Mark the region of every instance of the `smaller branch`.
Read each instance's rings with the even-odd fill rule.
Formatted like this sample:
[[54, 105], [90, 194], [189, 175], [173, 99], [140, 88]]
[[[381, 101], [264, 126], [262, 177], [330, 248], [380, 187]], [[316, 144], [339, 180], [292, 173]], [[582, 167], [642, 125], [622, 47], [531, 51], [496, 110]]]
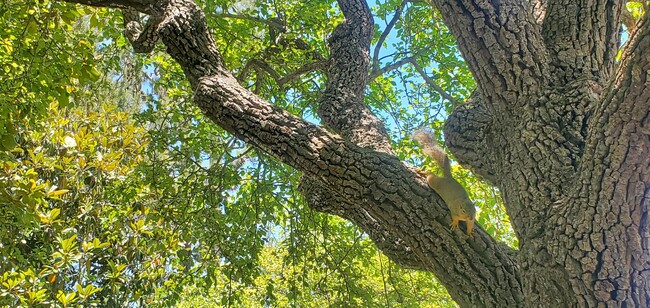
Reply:
[[415, 56], [411, 56], [399, 60], [387, 66], [377, 70], [373, 70], [373, 71], [369, 77], [369, 81], [371, 81], [375, 79], [381, 75], [385, 73], [396, 69], [404, 65], [404, 64], [411, 63], [414, 59]]
[[379, 63], [378, 59], [380, 50], [385, 40], [392, 29], [401, 15], [403, 10], [408, 2], [408, 0], [403, 0], [402, 2], [396, 11], [395, 14], [388, 24], [386, 28], [380, 37], [375, 47], [373, 55], [373, 72], [379, 71]]
[[317, 103], [317, 113], [323, 125], [338, 133], [344, 138], [364, 147], [373, 149], [387, 153], [392, 153], [390, 139], [382, 121], [372, 112], [364, 102], [365, 92], [368, 81], [368, 73], [370, 69], [370, 47], [374, 30], [373, 17], [367, 2], [362, 0], [337, 0], [338, 4], [346, 19], [336, 27], [328, 39], [328, 45], [330, 53], [326, 70], [327, 80], [325, 88]]
[[286, 84], [303, 75], [317, 70], [324, 70], [327, 62], [321, 61], [315, 62], [309, 63], [305, 65], [277, 80], [278, 86], [282, 87]]
[[[262, 75], [256, 68], [256, 80], [254, 84], [254, 89], [253, 93], [254, 93], [257, 95], [259, 95], [263, 83], [263, 79]], [[258, 67], [256, 67], [259, 69], [262, 69]]]
[[[264, 59], [268, 57], [271, 49], [266, 49], [261, 59], [253, 59], [248, 62], [241, 71], [237, 78], [240, 83], [246, 78], [251, 68], [258, 68], [258, 72], [261, 70], [265, 71], [276, 80], [277, 84], [282, 88], [285, 84], [290, 82], [302, 75], [311, 72], [315, 70], [324, 69], [326, 64], [326, 59], [320, 54], [314, 51], [309, 54], [318, 61], [304, 65], [288, 75], [281, 77]], [[220, 13], [216, 14], [209, 14], [209, 16], [219, 18], [232, 18], [252, 21], [264, 24], [268, 26], [271, 33], [276, 32], [287, 33], [288, 29], [285, 23], [280, 18], [267, 19], [239, 14]], [[300, 50], [309, 50], [311, 47], [307, 42], [300, 38], [296, 38], [288, 40], [283, 36], [276, 41], [271, 34], [272, 45], [278, 44], [286, 47], [291, 45]]]
[[267, 63], [263, 61], [255, 59], [254, 59], [252, 60], [251, 61], [252, 65], [262, 70], [267, 72], [270, 76], [276, 80], [282, 79], [281, 78], [281, 76]]
[[631, 32], [635, 27], [637, 22], [635, 18], [633, 16], [631, 12], [624, 8], [623, 9], [621, 17], [621, 21], [625, 27], [626, 27], [628, 32]]
[[89, 6], [98, 7], [117, 8], [122, 9], [133, 9], [140, 12], [150, 15], [160, 15], [155, 10], [158, 0], [64, 0], [68, 2], [89, 5]]
[[240, 84], [241, 84], [248, 75], [248, 73], [252, 67], [253, 65], [253, 61], [248, 61], [244, 67], [242, 69], [239, 74], [236, 78]]
[[372, 81], [381, 75], [385, 73], [396, 69], [408, 63], [412, 64], [416, 70], [420, 74], [427, 84], [430, 87], [440, 94], [444, 98], [450, 101], [453, 107], [455, 108], [461, 105], [459, 101], [453, 98], [450, 94], [445, 91], [435, 83], [417, 63], [415, 59], [417, 57], [417, 53], [416, 55], [404, 58], [397, 61], [389, 65], [378, 70], [374, 70], [369, 77], [369, 81]]
[[264, 71], [270, 75], [276, 82], [280, 88], [283, 88], [285, 84], [291, 82], [301, 76], [308, 73], [318, 70], [324, 70], [326, 65], [326, 61], [319, 61], [306, 64], [292, 72], [282, 77], [269, 65], [265, 62], [261, 60], [255, 59], [251, 59], [244, 67], [237, 78], [238, 82], [242, 83], [247, 76], [251, 68], [256, 68], [259, 75], [259, 70]]
[[257, 17], [245, 15], [238, 14], [220, 13], [215, 13], [213, 14], [205, 14], [211, 17], [220, 18], [229, 18], [247, 20], [255, 22], [262, 23], [270, 27], [274, 28], [283, 32], [286, 32], [287, 30], [286, 26], [282, 23], [274, 19], [269, 20]]
[[[278, 18], [274, 18], [269, 20], [257, 17], [236, 14], [222, 13], [216, 14], [206, 14], [209, 16], [219, 18], [230, 18], [246, 20], [262, 23], [270, 27], [270, 31], [277, 30], [283, 33], [287, 33], [289, 31], [285, 23]], [[297, 49], [302, 50], [309, 50], [311, 46], [303, 39], [298, 37], [291, 40], [288, 40], [284, 37], [280, 39], [280, 44], [284, 46], [288, 44], [293, 44]], [[313, 56], [320, 59], [323, 59], [322, 55], [314, 52]]]
[[444, 98], [451, 102], [453, 107], [455, 108], [461, 105], [459, 101], [454, 98], [435, 83], [434, 80], [430, 78], [419, 64], [413, 58], [410, 62], [416, 70], [422, 77], [424, 79], [428, 86], [432, 88], [437, 92]]

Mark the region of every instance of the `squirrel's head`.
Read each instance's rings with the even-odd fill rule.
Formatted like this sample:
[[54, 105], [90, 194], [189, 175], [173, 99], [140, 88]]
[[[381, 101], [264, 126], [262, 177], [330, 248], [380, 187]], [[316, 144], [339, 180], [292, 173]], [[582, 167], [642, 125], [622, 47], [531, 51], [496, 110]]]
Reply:
[[476, 209], [474, 203], [470, 200], [466, 200], [464, 205], [461, 210], [463, 213], [464, 214], [473, 219], [475, 218], [476, 214]]

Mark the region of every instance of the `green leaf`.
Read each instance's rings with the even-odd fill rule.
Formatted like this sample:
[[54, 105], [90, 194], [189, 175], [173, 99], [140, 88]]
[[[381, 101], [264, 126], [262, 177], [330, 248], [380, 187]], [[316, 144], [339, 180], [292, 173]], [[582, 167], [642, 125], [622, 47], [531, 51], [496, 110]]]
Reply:
[[67, 294], [66, 295], [63, 291], [59, 290], [57, 296], [56, 296], [58, 301], [65, 306], [66, 306], [74, 302], [76, 298], [77, 295], [76, 292], [72, 292]]
[[84, 72], [88, 74], [89, 79], [94, 82], [96, 82], [101, 76], [100, 72], [94, 67], [92, 66], [84, 65]]
[[9, 134], [5, 134], [5, 135], [0, 136], [0, 150], [4, 150], [9, 151], [13, 149], [17, 146], [17, 143], [14, 135]]
[[70, 191], [67, 189], [60, 189], [62, 190], [57, 190], [51, 191], [46, 194], [46, 196], [51, 198], [60, 196]]

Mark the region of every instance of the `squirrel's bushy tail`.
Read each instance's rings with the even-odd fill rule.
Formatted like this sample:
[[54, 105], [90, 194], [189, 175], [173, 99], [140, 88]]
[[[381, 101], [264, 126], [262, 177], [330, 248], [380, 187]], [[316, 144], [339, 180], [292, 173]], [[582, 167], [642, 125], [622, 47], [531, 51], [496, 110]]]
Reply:
[[434, 132], [429, 129], [425, 128], [421, 128], [412, 133], [412, 138], [416, 140], [422, 146], [424, 154], [429, 156], [436, 161], [436, 162], [443, 170], [444, 176], [450, 176], [451, 178], [450, 162], [448, 157], [442, 148], [438, 146], [435, 136]]

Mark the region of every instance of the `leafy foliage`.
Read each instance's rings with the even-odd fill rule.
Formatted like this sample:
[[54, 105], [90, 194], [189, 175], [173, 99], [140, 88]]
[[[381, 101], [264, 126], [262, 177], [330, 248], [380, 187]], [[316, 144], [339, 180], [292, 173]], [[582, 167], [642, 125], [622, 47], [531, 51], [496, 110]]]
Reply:
[[[5, 127], [0, 136], [0, 305], [116, 306], [127, 305], [163, 306], [178, 303], [182, 306], [213, 306], [214, 301], [234, 306], [311, 306], [315, 304], [341, 306], [454, 306], [450, 298], [430, 274], [400, 269], [386, 259], [363, 233], [347, 221], [310, 210], [296, 190], [299, 174], [216, 127], [192, 105], [189, 86], [178, 66], [160, 50], [147, 57], [132, 55], [120, 33], [122, 19], [116, 12], [44, 1], [10, 2], [0, 10], [0, 63], [5, 68], [0, 77], [0, 117]], [[291, 75], [310, 65], [321, 63], [327, 57], [326, 38], [343, 18], [332, 1], [206, 1], [201, 1], [223, 57], [240, 81], [265, 99], [310, 121], [318, 122], [315, 103], [325, 81], [319, 66]], [[405, 65], [374, 78], [367, 90], [366, 103], [385, 120], [399, 158], [415, 165], [428, 164], [408, 135], [417, 127], [430, 126], [439, 132], [443, 119], [453, 105], [425, 83], [413, 67]], [[439, 16], [422, 2], [409, 3], [382, 48], [378, 62], [381, 67], [411, 55], [438, 84], [459, 101], [468, 96], [474, 84]], [[454, 171], [480, 206], [479, 223], [497, 237], [515, 245], [498, 193], [455, 165]], [[379, 26], [375, 43], [401, 1], [378, 1], [373, 9]]]
[[[26, 118], [33, 122], [45, 115], [49, 104], [55, 99], [63, 108], [74, 102], [75, 98], [82, 88], [99, 80], [101, 75], [96, 66], [101, 57], [94, 51], [103, 39], [97, 36], [100, 25], [110, 25], [114, 23], [114, 14], [106, 14], [106, 10], [97, 10], [49, 0], [37, 1], [10, 1], [4, 1], [0, 8], [0, 66], [3, 70], [0, 74], [0, 137], [3, 141], [2, 146], [5, 150], [12, 147], [9, 136], [15, 133], [17, 122]], [[104, 35], [115, 35], [117, 31], [107, 27]]]
[[[145, 288], [146, 284], [159, 284], [166, 275], [152, 248], [162, 245], [155, 239], [169, 231], [159, 227], [146, 207], [136, 208], [130, 206], [146, 191], [146, 187], [134, 188], [135, 168], [144, 158], [143, 151], [148, 141], [143, 129], [130, 124], [128, 115], [106, 106], [96, 112], [60, 108], [54, 103], [48, 108], [49, 118], [30, 127], [26, 125], [18, 132], [19, 146], [3, 152], [0, 173], [0, 199], [2, 231], [0, 239], [1, 265], [0, 292], [4, 304], [48, 304], [59, 303], [63, 305], [119, 302], [128, 298], [135, 298], [154, 287]], [[130, 190], [125, 190], [123, 183], [130, 183]], [[121, 202], [125, 198], [130, 198], [129, 203]], [[145, 268], [161, 270], [141, 271]]]

